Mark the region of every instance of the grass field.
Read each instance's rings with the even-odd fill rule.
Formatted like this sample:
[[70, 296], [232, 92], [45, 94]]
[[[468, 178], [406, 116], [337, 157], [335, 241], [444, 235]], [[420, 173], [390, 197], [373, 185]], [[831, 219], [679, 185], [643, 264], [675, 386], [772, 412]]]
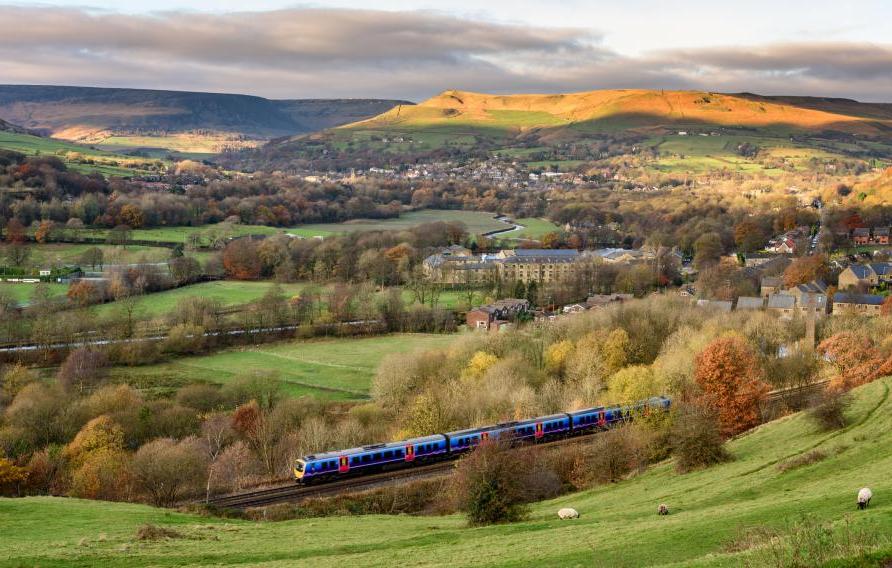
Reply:
[[[874, 530], [889, 537], [892, 527], [892, 455], [886, 450], [892, 442], [892, 402], [889, 397], [889, 379], [860, 388], [849, 413], [854, 423], [840, 433], [822, 434], [800, 413], [759, 428], [729, 444], [735, 460], [710, 469], [680, 476], [668, 462], [629, 480], [535, 505], [529, 521], [485, 528], [467, 528], [462, 517], [384, 516], [338, 517], [271, 523], [211, 519], [141, 506], [43, 497], [0, 500], [2, 564], [13, 566], [155, 566], [232, 564], [282, 566], [299, 564], [317, 567], [364, 566], [536, 566], [664, 566], [737, 567], [752, 559], [753, 551], [740, 547], [740, 535], [749, 529], [763, 527], [783, 528], [805, 514], [840, 526], [847, 518], [853, 528]], [[180, 530], [188, 538], [155, 542], [135, 541], [136, 528], [148, 522]], [[785, 473], [777, 469], [778, 462], [820, 448], [829, 458]], [[855, 511], [855, 493], [862, 486], [872, 487], [874, 498], [868, 511]], [[558, 508], [571, 505], [582, 514], [577, 521], [561, 521], [555, 516]], [[656, 515], [657, 503], [668, 503], [673, 514], [663, 518]], [[892, 545], [876, 555], [892, 558]], [[884, 566], [879, 562], [857, 566]]]
[[[120, 155], [50, 138], [40, 137], [4, 131], [0, 131], [0, 148], [8, 149], [29, 155], [43, 154], [60, 157], [69, 167], [77, 171], [88, 173], [97, 172], [104, 175], [121, 176], [133, 176], [153, 168], [157, 168], [157, 161]], [[134, 167], [123, 167], [126, 163]], [[95, 163], [87, 163], [88, 159]]]
[[[137, 304], [136, 312], [140, 317], [149, 318], [159, 316], [167, 313], [174, 309], [179, 301], [184, 298], [199, 297], [217, 300], [225, 307], [244, 305], [260, 299], [275, 283], [268, 281], [214, 281], [205, 282], [147, 295], [140, 297]], [[298, 294], [307, 284], [301, 283], [279, 285], [286, 297]], [[109, 311], [116, 310], [116, 304], [112, 302], [91, 308], [97, 315], [106, 315]]]
[[456, 221], [465, 223], [470, 234], [477, 234], [507, 228], [506, 224], [495, 219], [493, 213], [469, 211], [447, 210], [421, 210], [402, 214], [399, 218], [385, 219], [358, 219], [335, 224], [313, 224], [300, 226], [288, 230], [289, 233], [310, 236], [360, 231], [387, 230], [401, 230], [411, 228], [421, 224], [440, 221], [451, 222]]
[[[65, 264], [78, 264], [81, 255], [89, 248], [98, 247], [103, 253], [103, 260], [106, 265], [117, 264], [128, 264], [148, 262], [161, 262], [170, 258], [171, 250], [167, 248], [130, 245], [126, 246], [110, 245], [98, 245], [83, 243], [48, 243], [46, 244], [31, 244], [27, 245], [31, 252], [29, 263], [35, 266], [44, 267]], [[82, 267], [88, 269], [92, 267]]]
[[[18, 304], [28, 303], [31, 299], [38, 284], [0, 282], [0, 293], [7, 294], [11, 296]], [[68, 288], [68, 284], [51, 283], [45, 284], [53, 297], [64, 296], [67, 292]]]
[[194, 135], [186, 133], [163, 136], [111, 136], [100, 141], [96, 145], [105, 150], [120, 152], [135, 150], [141, 150], [152, 156], [165, 157], [170, 154], [192, 159], [203, 159], [211, 157], [221, 152], [225, 149], [241, 149], [258, 147], [262, 142], [258, 140], [238, 140], [235, 136], [222, 134], [216, 135]]
[[514, 238], [539, 239], [549, 233], [555, 232], [559, 233], [563, 230], [549, 220], [538, 218], [521, 218], [514, 221], [519, 224], [524, 226], [523, 230], [517, 233], [509, 233], [510, 237]]
[[223, 383], [248, 373], [273, 373], [281, 379], [285, 391], [292, 396], [309, 395], [327, 399], [367, 399], [372, 379], [382, 359], [390, 353], [405, 353], [447, 346], [456, 339], [457, 335], [421, 334], [398, 334], [394, 335], [365, 338], [345, 338], [288, 342], [227, 351], [211, 355], [182, 358], [170, 363], [143, 367], [114, 369], [113, 374], [117, 379], [144, 388], [170, 387], [195, 382]]

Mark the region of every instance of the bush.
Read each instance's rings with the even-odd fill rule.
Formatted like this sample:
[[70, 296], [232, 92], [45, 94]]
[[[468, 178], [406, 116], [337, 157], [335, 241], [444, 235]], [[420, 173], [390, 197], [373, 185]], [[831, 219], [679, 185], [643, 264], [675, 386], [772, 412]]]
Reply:
[[145, 444], [134, 454], [133, 465], [134, 479], [138, 488], [146, 495], [151, 503], [158, 506], [170, 505], [181, 499], [202, 493], [207, 472], [207, 452], [196, 439], [189, 439], [178, 442], [174, 440], [162, 438]]
[[674, 414], [671, 435], [671, 442], [677, 470], [682, 473], [710, 466], [728, 460], [729, 456], [724, 446], [724, 441], [721, 434], [718, 414], [715, 409], [707, 406], [690, 404], [678, 407]]
[[224, 397], [219, 387], [212, 385], [199, 383], [187, 385], [179, 389], [176, 395], [176, 400], [179, 405], [197, 410], [197, 411], [205, 413], [220, 409], [224, 406]]
[[508, 441], [503, 440], [483, 443], [458, 462], [452, 485], [452, 489], [458, 509], [465, 512], [471, 525], [477, 526], [523, 520], [527, 515], [525, 478], [532, 469], [524, 458], [529, 456], [527, 452], [512, 452]]
[[820, 450], [812, 450], [794, 458], [778, 463], [777, 468], [779, 471], [784, 472], [799, 468], [819, 462], [827, 458], [827, 454]]
[[646, 449], [640, 438], [632, 427], [622, 427], [595, 435], [592, 443], [593, 455], [591, 474], [593, 480], [602, 483], [608, 483], [620, 481], [633, 471], [643, 469], [647, 465]]
[[184, 535], [176, 530], [151, 524], [144, 524], [138, 528], [135, 536], [136, 540], [145, 541], [152, 541], [170, 539], [177, 539], [184, 538]]
[[827, 432], [845, 428], [848, 422], [845, 412], [848, 407], [851, 403], [851, 398], [846, 394], [838, 391], [828, 390], [824, 392], [818, 405], [809, 412], [809, 416], [821, 431]]

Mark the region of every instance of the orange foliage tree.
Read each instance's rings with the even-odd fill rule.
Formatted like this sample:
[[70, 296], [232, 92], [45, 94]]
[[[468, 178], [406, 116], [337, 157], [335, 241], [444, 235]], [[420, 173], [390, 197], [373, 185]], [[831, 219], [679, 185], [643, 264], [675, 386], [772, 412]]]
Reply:
[[822, 355], [835, 367], [837, 374], [831, 381], [829, 386], [831, 390], [844, 391], [873, 381], [882, 376], [892, 374], [892, 356], [884, 357], [881, 351], [875, 347], [874, 342], [868, 337], [849, 331], [836, 334], [825, 340], [818, 345], [818, 352]]
[[830, 271], [827, 257], [823, 255], [813, 255], [798, 258], [791, 263], [784, 272], [784, 282], [785, 286], [790, 287], [820, 279], [824, 279], [828, 276]]
[[262, 268], [261, 260], [256, 246], [252, 240], [248, 238], [239, 238], [229, 243], [224, 250], [223, 255], [223, 262], [224, 268], [229, 276], [237, 279], [252, 280], [260, 277]]
[[702, 390], [703, 403], [718, 409], [722, 435], [729, 436], [739, 433], [755, 426], [761, 421], [759, 405], [769, 390], [768, 385], [760, 379], [760, 367], [753, 351], [741, 337], [730, 336], [717, 339], [710, 343], [697, 357], [695, 363], [695, 379]]

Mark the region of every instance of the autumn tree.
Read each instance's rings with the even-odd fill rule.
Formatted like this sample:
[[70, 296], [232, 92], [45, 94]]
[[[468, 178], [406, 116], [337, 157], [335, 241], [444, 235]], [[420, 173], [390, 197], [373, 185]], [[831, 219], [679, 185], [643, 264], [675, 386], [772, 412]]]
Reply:
[[17, 466], [8, 459], [0, 457], [0, 495], [17, 495], [19, 491], [19, 487], [27, 480], [27, 472], [24, 468]]
[[170, 438], [160, 438], [144, 445], [138, 449], [133, 458], [133, 474], [137, 489], [144, 493], [152, 504], [159, 506], [166, 506], [176, 503], [178, 500], [205, 492], [206, 472], [208, 465], [208, 454], [202, 443], [197, 438], [188, 438], [178, 442]]
[[17, 219], [13, 217], [6, 225], [6, 234], [5, 239], [7, 243], [14, 244], [23, 244], [26, 240], [26, 229], [22, 223]]
[[767, 239], [765, 232], [761, 226], [751, 219], [746, 219], [738, 223], [734, 228], [734, 239], [739, 251], [744, 252], [751, 252], [761, 249], [764, 245]]
[[257, 279], [261, 276], [262, 264], [260, 258], [257, 252], [257, 247], [250, 238], [239, 238], [228, 243], [223, 252], [223, 263], [226, 274], [233, 278], [247, 280], [252, 280]]
[[103, 267], [104, 255], [102, 249], [95, 247], [90, 247], [82, 253], [79, 259], [79, 263], [84, 266], [89, 265], [94, 271], [98, 267], [101, 271]]
[[713, 406], [718, 409], [721, 431], [724, 436], [732, 436], [755, 426], [761, 421], [759, 405], [769, 390], [768, 385], [761, 380], [761, 373], [758, 361], [753, 351], [743, 339], [737, 336], [729, 336], [713, 340], [695, 359], [695, 379], [703, 392], [704, 404]]
[[108, 364], [108, 358], [104, 352], [96, 349], [80, 348], [70, 352], [59, 369], [57, 377], [61, 385], [68, 391], [76, 391], [82, 394], [87, 390], [101, 382], [104, 377], [104, 371]]
[[850, 331], [838, 333], [823, 341], [818, 346], [817, 351], [834, 367], [837, 372], [836, 376], [831, 380], [830, 389], [838, 391], [846, 391], [857, 386], [871, 382], [882, 376], [892, 374], [892, 356], [884, 356], [883, 352], [875, 346], [872, 339], [862, 334]]
[[35, 240], [39, 243], [45, 243], [51, 240], [53, 232], [55, 228], [55, 224], [49, 220], [43, 220], [39, 225], [35, 233]]
[[84, 307], [100, 302], [101, 297], [101, 293], [95, 284], [87, 280], [77, 280], [70, 285], [66, 294], [68, 300], [77, 306]]
[[720, 234], [713, 232], [702, 234], [694, 243], [694, 254], [693, 263], [695, 268], [699, 270], [703, 268], [717, 264], [719, 262], [724, 249]]
[[127, 204], [122, 207], [120, 211], [120, 219], [122, 224], [132, 228], [138, 228], [143, 225], [144, 219], [143, 211], [135, 205], [131, 204]]
[[785, 286], [790, 287], [818, 280], [826, 279], [830, 272], [829, 262], [825, 255], [816, 254], [795, 259], [786, 269], [783, 276]]
[[130, 457], [124, 448], [124, 430], [108, 416], [103, 415], [90, 420], [66, 447], [64, 453], [72, 470], [70, 494], [76, 497], [109, 500], [125, 499], [129, 496], [131, 476], [130, 467]]

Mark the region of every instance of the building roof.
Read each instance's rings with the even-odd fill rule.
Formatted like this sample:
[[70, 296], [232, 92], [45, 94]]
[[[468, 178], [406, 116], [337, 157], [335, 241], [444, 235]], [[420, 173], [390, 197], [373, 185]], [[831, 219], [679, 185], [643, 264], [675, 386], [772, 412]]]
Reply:
[[869, 265], [872, 270], [879, 276], [888, 276], [892, 275], [892, 263], [873, 263]]
[[852, 232], [853, 237], [854, 236], [870, 236], [870, 232], [869, 228], [855, 228]]
[[883, 296], [867, 294], [853, 294], [836, 292], [833, 297], [834, 303], [842, 304], [863, 305], [882, 305], [884, 298]]
[[785, 294], [775, 294], [770, 296], [769, 295], [767, 308], [772, 309], [790, 309], [794, 308], [797, 299], [793, 296]]
[[872, 271], [870, 265], [855, 264], [848, 266], [847, 270], [849, 270], [853, 273], [856, 278], [861, 279], [866, 279], [870, 277]]
[[523, 257], [548, 257], [575, 258], [580, 255], [576, 249], [514, 249], [513, 252], [510, 256]]
[[743, 309], [754, 310], [762, 309], [764, 305], [763, 297], [747, 297], [743, 296], [738, 298], [737, 302], [736, 309], [740, 310]]
[[761, 287], [775, 287], [773, 288], [781, 287], [783, 282], [781, 277], [766, 276], [761, 279]]

